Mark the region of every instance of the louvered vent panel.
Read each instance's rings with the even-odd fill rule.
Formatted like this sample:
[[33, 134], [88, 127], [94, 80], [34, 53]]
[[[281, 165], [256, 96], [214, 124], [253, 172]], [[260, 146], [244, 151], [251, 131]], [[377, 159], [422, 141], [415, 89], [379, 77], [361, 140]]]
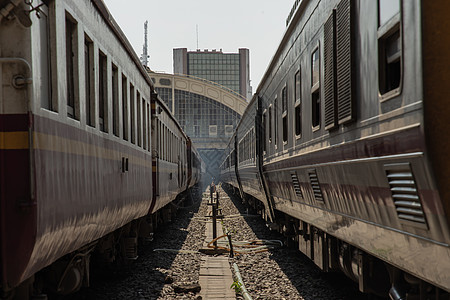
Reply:
[[308, 173], [311, 185], [313, 191], [314, 197], [316, 201], [323, 201], [323, 197], [316, 171], [317, 170], [309, 170]]
[[325, 95], [324, 99], [325, 105], [325, 129], [328, 130], [333, 128], [337, 125], [336, 118], [336, 105], [335, 82], [335, 12], [333, 9], [333, 12], [328, 19], [324, 25], [324, 74], [325, 80], [324, 85], [325, 91], [324, 89]]
[[337, 76], [337, 92], [338, 114], [339, 124], [348, 122], [354, 119], [354, 108], [352, 90], [352, 35], [353, 27], [352, 29], [351, 0], [343, 0], [337, 5], [336, 18], [336, 24], [337, 30], [336, 37], [337, 41], [336, 44]]
[[413, 174], [409, 165], [410, 164], [404, 164], [398, 167], [400, 165], [392, 165], [386, 166], [386, 173], [394, 203], [396, 208], [397, 214], [400, 219], [422, 224], [426, 224], [426, 221], [422, 206], [417, 189]]
[[295, 174], [291, 174], [292, 181], [294, 190], [297, 196], [303, 198], [302, 192], [301, 191], [300, 186], [297, 175]]

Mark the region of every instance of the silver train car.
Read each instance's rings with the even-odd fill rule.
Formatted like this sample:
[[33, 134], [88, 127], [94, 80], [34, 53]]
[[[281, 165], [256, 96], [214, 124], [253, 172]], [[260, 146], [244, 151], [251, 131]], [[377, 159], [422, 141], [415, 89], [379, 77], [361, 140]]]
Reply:
[[[89, 284], [89, 263], [91, 256], [106, 262], [136, 259], [138, 239], [150, 238], [155, 226], [170, 215], [171, 207], [167, 204], [198, 181], [200, 169], [193, 168], [187, 158], [202, 160], [192, 147], [187, 148], [188, 138], [156, 93], [153, 83], [127, 40], [101, 0], [84, 0], [80, 1], [48, 0], [38, 1], [0, 0], [0, 223], [0, 299], [24, 299], [48, 292], [67, 294], [78, 290], [82, 284]], [[195, 174], [189, 183], [187, 173]]]
[[[275, 219], [280, 229], [298, 242], [299, 249], [325, 271], [339, 269], [359, 283], [360, 291], [389, 296], [393, 299], [449, 299], [450, 285], [450, 197], [447, 187], [450, 183], [449, 136], [450, 119], [445, 82], [450, 78], [450, 29], [447, 15], [450, 10], [449, 1], [420, 1], [304, 0], [296, 2], [287, 22], [287, 30], [263, 78], [228, 147], [221, 169], [225, 182], [237, 189], [269, 219]], [[235, 175], [237, 182], [230, 180]]]

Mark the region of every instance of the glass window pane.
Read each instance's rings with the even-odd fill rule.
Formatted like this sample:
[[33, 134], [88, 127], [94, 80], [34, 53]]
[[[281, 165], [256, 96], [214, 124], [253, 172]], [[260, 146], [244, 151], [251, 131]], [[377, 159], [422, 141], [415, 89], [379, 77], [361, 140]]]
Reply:
[[397, 0], [379, 0], [379, 26], [381, 26], [391, 19], [395, 15], [400, 12], [400, 2]]
[[300, 100], [300, 71], [298, 71], [295, 75], [295, 101]]
[[313, 86], [318, 83], [320, 78], [319, 67], [319, 49], [316, 49], [312, 55], [312, 86]]

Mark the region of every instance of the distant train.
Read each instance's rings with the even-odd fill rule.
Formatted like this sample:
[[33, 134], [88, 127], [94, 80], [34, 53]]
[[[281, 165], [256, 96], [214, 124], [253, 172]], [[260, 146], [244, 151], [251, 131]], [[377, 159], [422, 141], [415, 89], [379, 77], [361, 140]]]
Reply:
[[11, 0], [0, 2], [0, 246], [0, 299], [19, 299], [35, 297], [46, 291], [62, 294], [70, 293], [89, 283], [89, 261], [94, 256], [102, 261], [134, 260], [137, 256], [137, 240], [149, 238], [161, 220], [170, 218], [171, 208], [168, 204], [199, 181], [203, 162], [192, 143], [156, 93], [153, 83], [127, 40], [101, 0], [55, 0], [32, 1]]
[[390, 1], [334, 0], [297, 0], [291, 13], [285, 34], [256, 92], [227, 147], [221, 168], [222, 181], [238, 190], [242, 196], [259, 209], [266, 219], [277, 223], [280, 230], [298, 242], [299, 249], [324, 271], [341, 270], [359, 284], [360, 291], [389, 296], [393, 299], [449, 299], [450, 282], [450, 114], [447, 83], [450, 79], [450, 1], [394, 0]]

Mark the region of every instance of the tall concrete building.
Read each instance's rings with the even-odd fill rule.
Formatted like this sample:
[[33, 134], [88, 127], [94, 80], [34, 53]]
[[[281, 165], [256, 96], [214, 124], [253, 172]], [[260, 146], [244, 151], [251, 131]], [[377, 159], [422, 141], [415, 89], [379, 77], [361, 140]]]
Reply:
[[173, 60], [174, 74], [188, 75], [204, 79], [226, 87], [239, 94], [249, 101], [252, 96], [252, 89], [250, 84], [249, 65], [249, 50], [244, 48], [240, 48], [238, 53], [224, 53], [220, 50], [188, 51], [186, 48], [173, 49]]

